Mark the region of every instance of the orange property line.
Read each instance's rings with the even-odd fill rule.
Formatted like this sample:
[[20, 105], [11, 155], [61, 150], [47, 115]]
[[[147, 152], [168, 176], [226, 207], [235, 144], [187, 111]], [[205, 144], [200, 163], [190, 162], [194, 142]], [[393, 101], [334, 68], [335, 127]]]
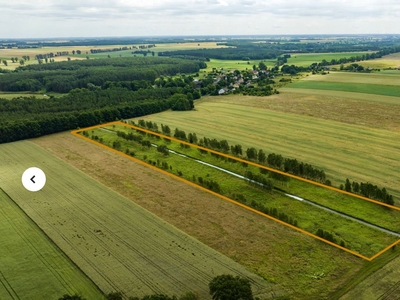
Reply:
[[[70, 132], [75, 136], [90, 142], [96, 145], [120, 155], [131, 160], [183, 182], [201, 190], [207, 192], [224, 200], [239, 206], [276, 222], [314, 238], [335, 247], [361, 258], [368, 261], [371, 261], [388, 250], [392, 247], [400, 243], [400, 239], [381, 251], [369, 258], [361, 254], [331, 242], [309, 232], [280, 220], [243, 204], [227, 197], [205, 188], [181, 177], [146, 163], [136, 158], [131, 156], [79, 134], [80, 132], [95, 129], [112, 125], [121, 125], [162, 137], [200, 149], [243, 162], [256, 166], [291, 177], [298, 179], [324, 187], [329, 187], [324, 185], [302, 178], [260, 165], [235, 157], [206, 148], [188, 143], [172, 137], [157, 133], [118, 121], [109, 123], [76, 130]], [[354, 196], [350, 193], [344, 192], [347, 194]], [[333, 188], [334, 191], [338, 189]]]
[[[136, 126], [123, 123], [119, 121], [112, 123], [122, 125], [129, 127], [148, 133], [165, 138], [200, 149], [228, 158], [232, 159], [249, 164], [250, 165], [280, 174], [289, 177], [315, 185], [321, 187], [325, 188], [344, 194], [367, 201], [383, 206], [400, 211], [400, 207], [393, 206], [388, 204], [384, 203], [355, 194], [330, 186], [317, 182], [288, 173], [275, 169], [265, 166], [233, 156], [200, 146], [168, 136], [145, 129]], [[99, 127], [107, 126], [108, 125], [103, 125]]]

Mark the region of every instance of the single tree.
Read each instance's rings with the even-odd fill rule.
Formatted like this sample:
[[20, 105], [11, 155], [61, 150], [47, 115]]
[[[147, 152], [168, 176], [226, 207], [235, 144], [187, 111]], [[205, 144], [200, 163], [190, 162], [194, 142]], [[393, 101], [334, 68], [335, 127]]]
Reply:
[[4, 60], [2, 61], [5, 66], [7, 66], [8, 65], [7, 60]]

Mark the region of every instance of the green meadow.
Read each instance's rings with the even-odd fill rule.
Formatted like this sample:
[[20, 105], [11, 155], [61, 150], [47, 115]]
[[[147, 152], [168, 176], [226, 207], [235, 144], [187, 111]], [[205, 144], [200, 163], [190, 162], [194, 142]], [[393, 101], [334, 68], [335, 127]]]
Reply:
[[322, 61], [324, 59], [329, 62], [333, 59], [338, 59], [346, 57], [347, 58], [354, 56], [358, 56], [366, 53], [368, 52], [344, 52], [342, 53], [295, 53], [291, 54], [291, 56], [288, 60], [287, 64], [292, 65], [307, 67], [313, 63], [318, 63]]
[[95, 285], [42, 231], [14, 202], [7, 194], [0, 190], [0, 235], [2, 240], [0, 254], [0, 299], [4, 300], [19, 299], [57, 299], [65, 294], [78, 294], [88, 299], [100, 299], [104, 296]]
[[355, 83], [336, 82], [314, 81], [307, 81], [303, 80], [287, 85], [286, 88], [293, 88], [308, 89], [329, 90], [350, 92], [372, 94], [389, 96], [400, 97], [400, 86], [381, 85], [377, 84]]

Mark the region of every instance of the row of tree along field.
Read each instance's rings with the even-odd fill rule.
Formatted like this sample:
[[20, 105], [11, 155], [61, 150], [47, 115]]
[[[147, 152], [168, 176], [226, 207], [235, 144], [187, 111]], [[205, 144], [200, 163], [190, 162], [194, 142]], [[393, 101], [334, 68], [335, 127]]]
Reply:
[[[199, 139], [195, 133], [190, 133], [186, 134], [185, 131], [175, 128], [173, 136], [179, 139], [224, 153], [230, 153], [239, 157], [244, 157], [250, 161], [257, 162], [262, 165], [266, 165], [272, 168], [298, 176], [316, 181], [330, 186], [331, 182], [326, 176], [324, 170], [318, 169], [307, 163], [300, 162], [296, 159], [286, 158], [279, 154], [271, 153], [267, 154], [261, 149], [258, 150], [253, 147], [244, 150], [240, 144], [229, 146], [228, 141], [224, 140], [218, 141], [217, 139], [204, 137]], [[385, 188], [381, 188], [370, 183], [361, 183], [355, 182], [351, 183], [347, 178], [345, 184], [340, 184], [340, 189], [357, 194], [392, 205], [394, 204], [393, 196], [389, 194]], [[151, 121], [139, 120], [138, 125], [156, 132], [160, 132], [156, 123]], [[171, 135], [171, 130], [168, 125], [161, 124], [161, 132], [166, 135]], [[279, 173], [274, 175], [284, 181], [288, 179], [286, 176], [279, 176]]]
[[[274, 188], [275, 185], [279, 186], [282, 182], [289, 183], [281, 180], [286, 180], [288, 176], [280, 175], [280, 179], [274, 177], [275, 172], [263, 172], [254, 166], [218, 155], [202, 149], [196, 149], [185, 144], [173, 141], [166, 137], [163, 139], [152, 134], [121, 125], [109, 125], [105, 130], [99, 128], [83, 131], [83, 135], [153, 166], [162, 169], [224, 196], [235, 200], [247, 206], [311, 233], [326, 232], [323, 238], [329, 238], [333, 242], [368, 256], [374, 254], [392, 242], [394, 238], [376, 230], [339, 216], [302, 202], [291, 199], [284, 194], [288, 193], [279, 188]], [[366, 248], [362, 246], [371, 234], [375, 236], [374, 245]], [[210, 165], [214, 165], [237, 174], [242, 174], [242, 179], [212, 167]], [[297, 181], [293, 181], [290, 185], [297, 186]], [[358, 238], [354, 239], [354, 229], [357, 233]], [[381, 226], [386, 227], [386, 223], [378, 222]], [[173, 154], [168, 150], [172, 150], [181, 155]], [[209, 165], [204, 164], [194, 160], [200, 160]], [[312, 188], [311, 184], [304, 184]], [[370, 206], [367, 210], [374, 210]], [[377, 221], [372, 217], [373, 222]], [[330, 222], [326, 223], [329, 218]]]

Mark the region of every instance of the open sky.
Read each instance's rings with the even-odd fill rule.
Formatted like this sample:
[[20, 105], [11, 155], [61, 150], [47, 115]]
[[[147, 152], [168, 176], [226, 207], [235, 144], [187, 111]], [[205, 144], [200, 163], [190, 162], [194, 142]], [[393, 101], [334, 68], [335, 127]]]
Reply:
[[291, 34], [337, 34], [400, 33], [400, 1], [396, 0], [235, 0], [42, 0], [0, 0], [0, 38], [84, 37], [109, 36], [198, 35]]

